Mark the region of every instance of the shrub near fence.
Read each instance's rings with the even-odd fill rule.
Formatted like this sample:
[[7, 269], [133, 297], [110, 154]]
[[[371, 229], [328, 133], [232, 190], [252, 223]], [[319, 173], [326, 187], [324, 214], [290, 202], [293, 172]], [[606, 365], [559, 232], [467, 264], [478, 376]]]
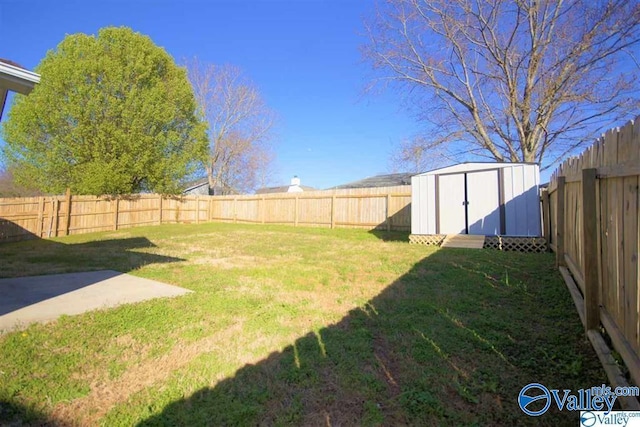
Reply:
[[640, 385], [640, 328], [639, 305], [640, 295], [639, 276], [640, 230], [639, 190], [640, 166], [640, 117], [621, 128], [611, 130], [578, 157], [568, 159], [554, 172], [547, 191], [542, 193], [545, 222], [545, 230], [549, 230], [550, 246], [556, 253], [557, 263], [571, 292], [590, 339], [596, 348], [604, 346], [598, 330], [601, 324], [617, 352], [621, 355], [636, 385]]
[[152, 194], [118, 197], [74, 196], [68, 193], [63, 196], [0, 199], [0, 241], [14, 241], [32, 238], [44, 238], [157, 224], [176, 223], [196, 223], [214, 221], [336, 227], [358, 227], [370, 229], [378, 228], [405, 231], [410, 229], [410, 208], [411, 194], [410, 185], [364, 189], [333, 190], [298, 193], [282, 193], [259, 195], [221, 196], [197, 196], [169, 197]]

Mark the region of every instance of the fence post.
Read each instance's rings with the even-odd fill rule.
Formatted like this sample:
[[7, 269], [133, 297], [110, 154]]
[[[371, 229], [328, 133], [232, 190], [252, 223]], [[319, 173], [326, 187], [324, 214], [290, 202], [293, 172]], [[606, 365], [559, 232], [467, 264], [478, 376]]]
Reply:
[[159, 225], [162, 225], [163, 217], [163, 198], [162, 194], [159, 194]]
[[298, 225], [299, 206], [299, 198], [297, 194], [295, 197], [294, 222], [294, 226], [297, 227]]
[[390, 213], [391, 195], [389, 192], [386, 196], [386, 213], [385, 211], [386, 219], [386, 229], [388, 232], [391, 231], [391, 218]]
[[209, 197], [208, 208], [207, 216], [207, 220], [208, 222], [212, 222], [213, 221], [212, 217], [213, 211], [213, 200], [210, 195]]
[[44, 216], [44, 197], [39, 197], [38, 200], [38, 208], [37, 229], [36, 231], [38, 239], [39, 238], [43, 237], [42, 236]]
[[550, 251], [550, 245], [551, 241], [550, 237], [550, 197], [548, 189], [543, 190], [541, 195], [542, 209], [543, 233], [547, 246], [547, 251]]
[[64, 234], [65, 236], [69, 235], [70, 222], [71, 218], [71, 192], [70, 188], [67, 188], [65, 196], [65, 200], [67, 204], [67, 214], [65, 220]]
[[333, 194], [331, 200], [331, 227], [332, 229], [335, 228], [336, 223], [335, 218], [336, 202], [336, 198], [335, 194]]
[[113, 225], [113, 230], [118, 230], [119, 210], [119, 203], [120, 199], [118, 196], [115, 200], [114, 212]]
[[566, 178], [563, 176], [559, 176], [557, 183], [557, 193], [556, 226], [556, 246], [557, 250], [556, 255], [556, 266], [566, 266], [566, 262], [564, 256], [565, 251], [564, 248], [564, 241], [565, 227], [564, 223], [565, 215], [564, 213], [565, 209], [565, 188]]
[[584, 292], [585, 316], [585, 323], [586, 330], [595, 329], [600, 325], [599, 292], [598, 257], [597, 238], [597, 216], [596, 193], [596, 168], [591, 168], [582, 170], [582, 202], [583, 214], [582, 218], [583, 226], [583, 251], [584, 269], [583, 274], [585, 287]]
[[259, 207], [260, 220], [263, 225], [265, 222], [265, 210], [266, 212], [265, 205], [265, 197], [263, 196], [260, 201], [259, 206]]

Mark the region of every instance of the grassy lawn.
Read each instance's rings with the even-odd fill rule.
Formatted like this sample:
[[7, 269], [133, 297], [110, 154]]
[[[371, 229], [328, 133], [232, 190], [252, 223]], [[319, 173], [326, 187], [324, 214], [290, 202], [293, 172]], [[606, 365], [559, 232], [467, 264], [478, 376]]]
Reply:
[[0, 245], [0, 277], [106, 269], [112, 269], [191, 289], [194, 293], [174, 299], [157, 300], [74, 316], [0, 336], [0, 423], [51, 423], [89, 425], [417, 425], [578, 425], [578, 413], [551, 411], [536, 419], [521, 413], [516, 400], [521, 387], [537, 381], [551, 388], [576, 390], [608, 382], [585, 336], [571, 300], [548, 254], [505, 253], [489, 250], [437, 249], [395, 241], [404, 234], [375, 235], [364, 231], [216, 224], [153, 227]]

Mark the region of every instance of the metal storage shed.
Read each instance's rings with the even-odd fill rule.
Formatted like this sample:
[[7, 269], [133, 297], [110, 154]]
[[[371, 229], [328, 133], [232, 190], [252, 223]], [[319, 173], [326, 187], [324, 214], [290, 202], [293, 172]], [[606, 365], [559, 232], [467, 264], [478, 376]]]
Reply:
[[541, 236], [541, 228], [539, 189], [539, 168], [538, 164], [522, 163], [463, 163], [413, 176], [411, 180], [412, 190], [411, 231], [413, 235], [432, 235], [455, 234], [518, 236]]

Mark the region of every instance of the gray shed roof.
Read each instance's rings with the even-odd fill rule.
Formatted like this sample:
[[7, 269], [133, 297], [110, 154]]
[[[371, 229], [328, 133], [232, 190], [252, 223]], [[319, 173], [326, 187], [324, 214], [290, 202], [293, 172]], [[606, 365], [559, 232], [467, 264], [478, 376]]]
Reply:
[[460, 163], [432, 170], [422, 173], [413, 175], [413, 176], [434, 175], [438, 175], [454, 173], [477, 171], [484, 170], [506, 168], [521, 165], [538, 165], [538, 163], [524, 162], [463, 162]]
[[378, 175], [330, 188], [331, 189], [339, 189], [362, 188], [383, 187], [405, 185], [411, 185], [411, 176], [415, 175], [412, 173], [395, 173], [393, 174], [388, 174]]

